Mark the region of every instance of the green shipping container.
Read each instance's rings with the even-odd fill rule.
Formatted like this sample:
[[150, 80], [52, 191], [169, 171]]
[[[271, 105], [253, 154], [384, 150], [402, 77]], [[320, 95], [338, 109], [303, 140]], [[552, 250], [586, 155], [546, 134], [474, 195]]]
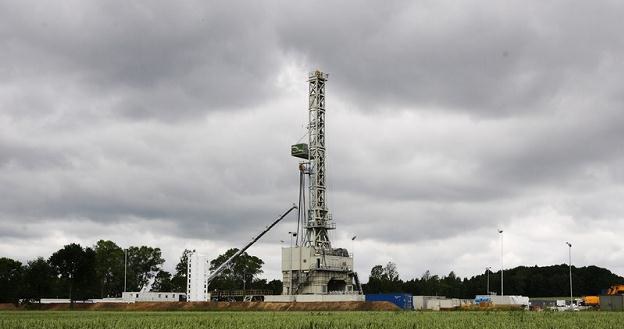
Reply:
[[309, 157], [309, 153], [308, 144], [303, 143], [301, 144], [296, 144], [291, 146], [291, 154], [292, 156], [304, 159], [308, 159]]

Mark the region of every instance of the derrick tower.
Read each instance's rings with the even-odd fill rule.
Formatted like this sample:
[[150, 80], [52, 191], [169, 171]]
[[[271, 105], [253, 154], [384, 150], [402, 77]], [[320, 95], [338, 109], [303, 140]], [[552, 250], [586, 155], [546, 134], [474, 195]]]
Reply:
[[308, 78], [309, 92], [308, 111], [309, 115], [308, 130], [308, 143], [292, 144], [291, 155], [304, 160], [299, 163], [300, 179], [299, 207], [300, 213], [296, 232], [289, 232], [297, 239], [294, 247], [282, 248], [283, 294], [289, 295], [298, 294], [338, 294], [361, 293], [361, 288], [357, 275], [353, 270], [353, 257], [345, 248], [333, 248], [328, 234], [329, 230], [336, 229], [327, 205], [326, 164], [326, 137], [325, 120], [326, 116], [325, 87], [328, 78], [327, 74], [317, 70], [310, 73]]
[[310, 73], [309, 80], [309, 155], [308, 159], [309, 184], [309, 194], [310, 206], [308, 212], [307, 220], [305, 224], [306, 232], [304, 243], [317, 249], [331, 250], [331, 244], [328, 233], [328, 230], [335, 228], [335, 224], [331, 223], [331, 216], [327, 207], [326, 168], [325, 107], [325, 86], [328, 75], [319, 71]]

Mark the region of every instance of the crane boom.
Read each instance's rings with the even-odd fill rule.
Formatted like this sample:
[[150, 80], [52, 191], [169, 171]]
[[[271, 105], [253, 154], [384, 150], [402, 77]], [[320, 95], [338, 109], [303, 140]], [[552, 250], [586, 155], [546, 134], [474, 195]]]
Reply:
[[256, 242], [265, 234], [270, 230], [285, 217], [293, 210], [298, 207], [294, 205], [279, 217], [270, 225], [265, 228], [260, 234], [255, 237], [241, 249], [234, 254], [216, 269], [207, 277], [206, 282], [207, 286], [225, 269], [227, 265], [233, 261], [233, 260], [244, 252]]

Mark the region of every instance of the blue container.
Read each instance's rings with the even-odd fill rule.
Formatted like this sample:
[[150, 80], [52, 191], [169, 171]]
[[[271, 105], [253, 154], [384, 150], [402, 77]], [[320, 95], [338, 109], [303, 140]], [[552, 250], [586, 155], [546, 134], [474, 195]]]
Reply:
[[365, 295], [365, 301], [385, 301], [393, 303], [399, 307], [404, 310], [409, 310], [413, 309], [413, 300], [411, 294], [403, 293], [394, 293], [390, 294], [369, 294]]
[[491, 301], [491, 297], [486, 295], [477, 295], [475, 298], [474, 303], [478, 305], [481, 303], [485, 302], [486, 303], [490, 303]]

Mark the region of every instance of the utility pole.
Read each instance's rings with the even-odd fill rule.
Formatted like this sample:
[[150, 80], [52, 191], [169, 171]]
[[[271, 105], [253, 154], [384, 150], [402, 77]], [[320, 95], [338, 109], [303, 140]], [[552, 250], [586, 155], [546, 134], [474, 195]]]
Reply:
[[[351, 239], [351, 256], [353, 264], [355, 264], [354, 259], [354, 241], [356, 240], [357, 236], [358, 235], [354, 235]], [[355, 271], [355, 269], [353, 269], [351, 270]]]
[[127, 290], [127, 256], [128, 248], [124, 249], [124, 285], [124, 292], [128, 291]]
[[504, 272], [503, 253], [503, 230], [499, 229], [498, 232], [500, 235], [501, 255], [501, 296], [504, 296]]
[[574, 307], [573, 306], [573, 291], [572, 282], [571, 263], [571, 250], [572, 246], [571, 243], [567, 242], [566, 243], [569, 248], [569, 273], [570, 291], [570, 308]]
[[487, 289], [486, 294], [489, 295], [490, 295], [490, 287], [489, 282], [490, 284], [489, 276], [491, 267], [487, 267], [485, 268], [487, 277], [487, 283], [486, 287]]

